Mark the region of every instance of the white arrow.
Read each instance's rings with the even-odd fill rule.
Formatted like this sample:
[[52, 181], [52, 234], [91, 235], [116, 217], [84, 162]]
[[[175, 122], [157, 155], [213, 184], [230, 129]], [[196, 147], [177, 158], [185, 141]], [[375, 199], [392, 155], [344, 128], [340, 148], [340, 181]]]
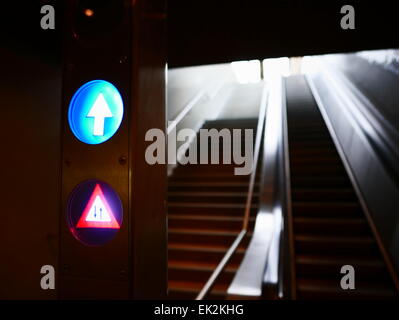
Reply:
[[94, 126], [93, 135], [96, 136], [103, 136], [104, 134], [104, 126], [105, 118], [113, 117], [113, 116], [109, 107], [102, 93], [100, 93], [97, 98], [92, 107], [86, 117], [90, 117], [94, 118]]

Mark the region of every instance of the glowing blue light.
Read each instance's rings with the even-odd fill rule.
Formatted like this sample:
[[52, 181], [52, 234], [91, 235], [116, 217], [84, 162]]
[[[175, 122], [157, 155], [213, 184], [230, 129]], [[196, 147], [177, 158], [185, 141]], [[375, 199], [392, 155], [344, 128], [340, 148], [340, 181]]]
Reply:
[[76, 138], [85, 143], [90, 144], [99, 144], [104, 142], [111, 138], [117, 131], [122, 121], [124, 111], [122, 98], [116, 87], [109, 82], [102, 80], [94, 80], [85, 84], [78, 89], [72, 98], [69, 106], [68, 115], [68, 119], [70, 127]]

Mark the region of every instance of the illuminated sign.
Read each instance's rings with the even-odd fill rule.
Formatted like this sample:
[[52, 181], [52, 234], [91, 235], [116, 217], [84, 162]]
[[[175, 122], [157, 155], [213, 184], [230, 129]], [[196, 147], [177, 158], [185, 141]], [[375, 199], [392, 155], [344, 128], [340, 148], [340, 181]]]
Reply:
[[122, 97], [116, 87], [109, 82], [102, 80], [93, 80], [80, 87], [73, 96], [69, 106], [68, 115], [68, 119], [70, 127], [75, 136], [81, 141], [88, 144], [99, 144], [104, 142], [111, 138], [117, 131], [122, 121], [124, 109]]
[[119, 229], [120, 227], [114, 216], [110, 207], [107, 202], [99, 184], [96, 184], [95, 188], [85, 209], [83, 213], [76, 226], [76, 228], [104, 228]]
[[67, 222], [70, 230], [74, 237], [83, 243], [90, 246], [101, 246], [113, 239], [121, 227], [123, 218], [123, 210], [121, 201], [115, 190], [110, 186], [104, 182], [97, 180], [89, 180], [80, 184], [74, 189], [69, 198], [67, 208]]

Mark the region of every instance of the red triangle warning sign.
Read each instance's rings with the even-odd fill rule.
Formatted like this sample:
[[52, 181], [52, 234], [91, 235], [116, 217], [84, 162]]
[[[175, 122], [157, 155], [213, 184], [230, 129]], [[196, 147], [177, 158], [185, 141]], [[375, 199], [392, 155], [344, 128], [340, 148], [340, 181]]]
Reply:
[[115, 218], [99, 184], [96, 184], [95, 188], [75, 228], [99, 228], [120, 229], [120, 225]]

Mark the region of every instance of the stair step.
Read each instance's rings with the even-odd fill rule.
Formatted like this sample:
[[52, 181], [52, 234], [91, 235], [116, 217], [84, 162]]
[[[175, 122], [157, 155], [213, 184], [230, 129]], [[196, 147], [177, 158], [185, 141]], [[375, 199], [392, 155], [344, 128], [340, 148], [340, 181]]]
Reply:
[[[168, 295], [169, 299], [176, 299], [193, 300], [201, 290], [205, 284], [205, 282], [197, 281], [178, 281], [174, 280], [168, 282], [169, 291]], [[228, 286], [227, 284], [216, 284], [209, 295], [208, 294], [207, 299], [215, 299], [219, 300], [221, 299], [225, 299], [226, 297]]]
[[[242, 225], [245, 209], [250, 175], [234, 175], [234, 169], [244, 166], [233, 164], [228, 165], [220, 164], [212, 164], [178, 165], [168, 179], [168, 253], [169, 299], [194, 299], [203, 287], [242, 229]], [[249, 231], [243, 241], [218, 279], [216, 285], [206, 299], [222, 299], [226, 298], [227, 289], [242, 259], [251, 235]], [[226, 128], [230, 130], [237, 129], [255, 129], [259, 119], [252, 119], [232, 120], [221, 119], [214, 121], [207, 121], [202, 128], [213, 128], [218, 130]], [[255, 187], [250, 222], [251, 229], [255, 221], [254, 215], [258, 212], [258, 197], [260, 165], [256, 171]], [[219, 146], [212, 146], [208, 147], [209, 155], [213, 152], [219, 152], [218, 160], [222, 163], [224, 146], [219, 138]], [[242, 148], [253, 140], [245, 139], [244, 130], [241, 131], [241, 143], [227, 145], [230, 147]], [[256, 137], [256, 130], [252, 131]]]
[[[197, 203], [189, 202], [185, 203], [177, 202], [168, 202], [168, 212], [171, 214], [187, 214], [194, 215], [192, 214], [209, 215], [214, 215], [243, 216], [245, 212], [246, 203], [209, 203], [211, 202], [203, 203]], [[254, 214], [258, 211], [258, 204], [252, 204], [251, 209], [251, 213]]]
[[[182, 191], [195, 192], [222, 192], [220, 191], [229, 192], [248, 192], [248, 182], [230, 182], [226, 181], [224, 182], [168, 182], [168, 190], [171, 192], [178, 192]], [[255, 183], [254, 188], [255, 191], [259, 190], [259, 183]]]
[[[170, 281], [176, 280], [193, 281], [199, 281], [204, 283], [208, 280], [212, 273], [217, 267], [218, 263], [214, 262], [192, 261], [169, 260], [168, 267], [169, 270], [168, 277]], [[220, 275], [218, 279], [218, 283], [222, 283], [227, 284], [231, 283], [235, 273], [237, 271], [239, 264], [235, 262], [228, 264]]]
[[[190, 233], [190, 231], [185, 232], [181, 230], [177, 232], [170, 229], [169, 234], [169, 243], [182, 243], [191, 244], [193, 243], [199, 245], [209, 245], [209, 244], [217, 246], [229, 246], [233, 243], [237, 236], [238, 232], [206, 232], [198, 232]], [[252, 235], [249, 232], [247, 237], [242, 240], [243, 244], [247, 244], [249, 239], [247, 238]]]
[[294, 238], [295, 240], [295, 246], [297, 254], [317, 254], [322, 253], [336, 255], [352, 255], [355, 253], [359, 255], [368, 256], [376, 255], [378, 252], [378, 248], [376, 243], [372, 237], [331, 236], [309, 235], [302, 235], [295, 234]]
[[[181, 228], [204, 229], [221, 229], [239, 231], [242, 229], [243, 221], [243, 217], [233, 216], [225, 216], [203, 215], [169, 215], [168, 220], [169, 228]], [[255, 221], [255, 217], [250, 217], [250, 228], [252, 228]]]
[[[214, 250], [210, 251], [202, 250], [194, 250], [193, 248], [181, 249], [174, 249], [170, 248], [168, 252], [169, 259], [176, 260], [189, 260], [199, 262], [203, 261], [207, 261], [212, 262], [218, 264], [223, 258], [227, 251], [221, 251]], [[244, 250], [238, 249], [235, 254], [231, 258], [231, 263], [239, 263], [242, 259], [244, 255]]]
[[209, 174], [216, 173], [219, 175], [225, 174], [228, 175], [234, 175], [234, 169], [241, 166], [236, 164], [223, 164], [221, 157], [219, 164], [193, 164], [181, 165], [177, 167], [174, 171], [174, 175], [184, 175], [189, 174], [187, 175], [195, 174], [195, 175], [203, 173], [204, 174]]
[[[196, 242], [192, 244], [184, 242], [171, 242], [170, 240], [168, 248], [169, 259], [174, 260], [188, 260], [198, 262], [212, 262], [218, 264], [226, 253], [232, 243], [220, 244], [215, 244], [215, 242], [210, 243], [206, 244], [199, 244]], [[230, 263], [239, 263], [241, 260], [245, 252], [245, 241], [236, 249], [235, 253], [231, 259]]]
[[325, 127], [319, 127], [310, 129], [312, 130], [307, 130], [303, 128], [299, 128], [295, 129], [291, 127], [289, 128], [289, 132], [294, 138], [295, 139], [307, 138], [312, 139], [323, 139], [323, 140], [327, 139], [331, 139], [331, 136], [329, 132]]
[[320, 189], [321, 188], [325, 189], [338, 188], [351, 188], [350, 180], [345, 177], [329, 177], [307, 176], [301, 175], [303, 176], [291, 176], [291, 186], [293, 189], [306, 188], [314, 189], [316, 188]]
[[292, 203], [293, 217], [316, 217], [320, 218], [331, 217], [363, 217], [363, 213], [360, 205], [356, 202], [299, 202], [293, 201]]
[[[229, 246], [233, 243], [237, 236], [237, 232], [231, 232], [227, 234], [216, 233], [212, 234], [206, 233], [195, 233], [193, 234], [181, 232], [169, 232], [169, 243], [187, 243], [189, 244], [194, 243], [200, 245], [209, 245], [222, 246]], [[242, 240], [244, 243], [248, 243], [248, 239], [247, 237]], [[248, 236], [252, 235], [249, 231]]]
[[[172, 202], [202, 202], [225, 203], [245, 203], [247, 199], [247, 192], [168, 192], [168, 200]], [[258, 198], [258, 194], [254, 192], [252, 200], [257, 202]]]
[[299, 156], [301, 157], [306, 156], [311, 157], [309, 156], [328, 157], [337, 157], [338, 155], [336, 149], [331, 147], [332, 146], [326, 146], [322, 147], [320, 146], [316, 148], [308, 145], [304, 146], [292, 148], [292, 145], [289, 151], [289, 159], [293, 159]]
[[169, 228], [169, 233], [174, 234], [189, 234], [196, 235], [194, 234], [209, 235], [209, 236], [216, 235], [238, 235], [239, 231], [234, 231], [226, 229], [214, 230], [216, 229], [199, 229], [179, 228]]
[[194, 174], [196, 173], [188, 174], [174, 175], [168, 179], [172, 182], [191, 182], [189, 183], [198, 182], [219, 182], [217, 183], [225, 182], [223, 183], [230, 182], [244, 182], [249, 183], [249, 175], [240, 175], [224, 174], [220, 174], [216, 172], [206, 174]]
[[348, 236], [352, 235], [357, 236], [365, 236], [371, 234], [369, 226], [365, 219], [357, 218], [327, 218], [305, 217], [294, 217], [294, 227], [295, 233], [300, 234], [310, 234], [317, 235], [321, 234], [330, 235], [337, 235]]
[[[216, 268], [218, 264], [219, 263], [215, 263], [207, 261], [203, 261], [197, 262], [199, 261], [179, 260], [174, 260], [170, 259], [168, 263], [168, 266], [170, 269], [183, 270], [187, 269], [192, 270], [202, 271], [213, 272]], [[230, 272], [234, 272], [238, 269], [239, 265], [238, 263], [230, 263], [226, 266], [225, 271]]]
[[[169, 249], [178, 250], [188, 250], [199, 251], [220, 252], [226, 252], [229, 248], [232, 243], [227, 245], [221, 244], [202, 244], [195, 242], [189, 242], [185, 243], [169, 241], [169, 246], [168, 244]], [[239, 250], [244, 250], [245, 246], [244, 242], [236, 249]]]
[[373, 283], [368, 282], [364, 283], [360, 282], [356, 282], [354, 290], [343, 290], [340, 285], [340, 279], [335, 280], [331, 280], [307, 278], [299, 278], [297, 281], [297, 294], [299, 299], [334, 299], [341, 300], [354, 299], [385, 299], [390, 298], [394, 299], [396, 295], [395, 291], [388, 285], [384, 283], [372, 282]]
[[322, 155], [311, 155], [309, 156], [305, 154], [290, 158], [290, 163], [294, 165], [338, 165], [342, 166], [342, 163], [341, 163], [339, 158], [335, 156], [329, 155], [331, 156], [320, 154]]
[[222, 196], [223, 197], [239, 197], [246, 198], [247, 194], [246, 192], [168, 192], [169, 197], [170, 196], [191, 197], [189, 196], [202, 197], [210, 197], [210, 198]]
[[341, 164], [335, 165], [328, 165], [318, 164], [320, 165], [310, 164], [305, 165], [303, 164], [291, 164], [290, 171], [291, 169], [291, 175], [320, 175], [318, 174], [327, 175], [345, 175], [346, 173], [344, 168]]
[[[204, 180], [212, 178], [215, 180], [219, 181], [219, 178], [222, 182], [224, 180], [249, 181], [249, 175], [234, 175], [234, 170], [228, 171], [221, 171], [217, 170], [218, 165], [213, 165], [215, 166], [215, 170], [209, 170], [202, 172], [196, 171], [198, 170], [193, 170], [189, 172], [182, 171], [182, 170], [177, 171], [173, 176], [172, 182], [180, 179], [190, 180], [203, 178]], [[241, 166], [236, 166], [239, 167]]]
[[312, 202], [335, 201], [347, 202], [349, 201], [353, 202], [357, 200], [357, 197], [353, 189], [346, 188], [326, 189], [328, 188], [322, 189], [298, 188], [292, 188], [291, 192], [293, 201], [314, 201]]

